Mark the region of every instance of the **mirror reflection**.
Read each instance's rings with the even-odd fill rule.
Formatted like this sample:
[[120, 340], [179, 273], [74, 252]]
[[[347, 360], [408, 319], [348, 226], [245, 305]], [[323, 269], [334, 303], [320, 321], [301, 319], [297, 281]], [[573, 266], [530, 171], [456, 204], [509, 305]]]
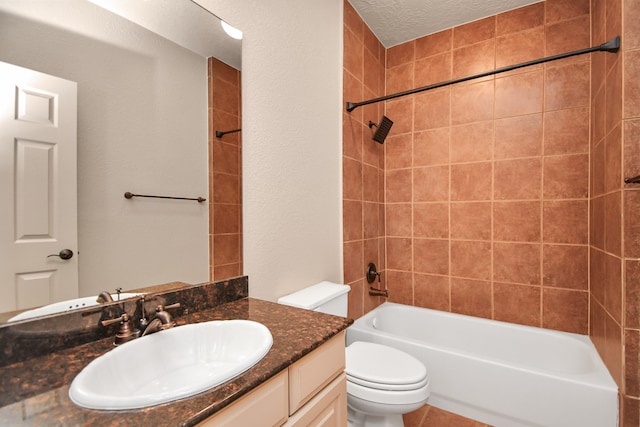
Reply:
[[[73, 104], [64, 92], [37, 88], [39, 80], [7, 81], [7, 73], [2, 73], [2, 86], [22, 95], [24, 116], [8, 112], [4, 102], [1, 118], [31, 125], [44, 117], [35, 133], [25, 136], [18, 130], [0, 133], [0, 195], [2, 202], [0, 237], [0, 289], [0, 320], [6, 320], [12, 312], [62, 301], [97, 296], [104, 290], [116, 295], [116, 289], [133, 290], [167, 283], [190, 284], [242, 275], [241, 253], [240, 160], [241, 132], [215, 137], [215, 130], [226, 131], [240, 128], [240, 42], [223, 34], [219, 19], [189, 0], [174, 0], [109, 2], [141, 5], [123, 18], [87, 0], [38, 1], [0, 0], [0, 62], [75, 85], [75, 138], [77, 158], [58, 163], [63, 157], [56, 136], [40, 136], [40, 128], [59, 129], [64, 116], [56, 108]], [[125, 193], [208, 199], [204, 202], [150, 198], [124, 198]], [[66, 236], [60, 223], [75, 218], [77, 235]], [[61, 269], [71, 268], [71, 279], [62, 279]], [[35, 243], [42, 245], [28, 254], [21, 250]], [[77, 195], [77, 199], [55, 199], [63, 193]], [[68, 248], [74, 255], [66, 260], [59, 255]], [[19, 167], [5, 159], [20, 159]]]

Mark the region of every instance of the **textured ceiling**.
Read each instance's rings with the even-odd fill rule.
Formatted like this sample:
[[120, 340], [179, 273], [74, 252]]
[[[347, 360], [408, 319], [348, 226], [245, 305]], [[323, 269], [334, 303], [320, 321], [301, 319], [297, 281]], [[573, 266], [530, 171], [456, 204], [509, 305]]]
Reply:
[[513, 9], [539, 2], [540, 0], [348, 0], [383, 45], [387, 48], [443, 30], [490, 16]]

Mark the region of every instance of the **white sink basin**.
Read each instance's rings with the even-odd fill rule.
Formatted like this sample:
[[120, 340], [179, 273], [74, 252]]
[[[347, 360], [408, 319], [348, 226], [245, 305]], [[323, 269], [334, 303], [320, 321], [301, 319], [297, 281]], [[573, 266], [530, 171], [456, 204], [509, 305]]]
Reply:
[[194, 395], [221, 384], [246, 371], [262, 359], [272, 346], [272, 335], [263, 324], [246, 320], [226, 320], [184, 325], [146, 336], [124, 344], [97, 358], [88, 365], [74, 378], [69, 391], [69, 398], [79, 406], [92, 409], [113, 410], [136, 409], [168, 402]]
[[[98, 305], [97, 296], [92, 296], [90, 297], [86, 297], [69, 300], [51, 304], [37, 308], [25, 311], [7, 320], [9, 321], [15, 321], [24, 320], [47, 315], [54, 314], [87, 307]], [[139, 296], [139, 294], [133, 293], [120, 293], [120, 300]], [[117, 295], [113, 294], [114, 302], [118, 302], [115, 299]]]

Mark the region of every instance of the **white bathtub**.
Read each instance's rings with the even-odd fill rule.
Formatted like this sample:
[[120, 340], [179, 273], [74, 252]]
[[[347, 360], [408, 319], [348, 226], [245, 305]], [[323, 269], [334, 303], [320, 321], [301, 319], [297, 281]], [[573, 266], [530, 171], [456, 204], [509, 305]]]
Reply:
[[[385, 303], [356, 321], [347, 331], [347, 344], [356, 341], [368, 341], [384, 344], [405, 351], [422, 361], [427, 367], [431, 388], [430, 405], [498, 427], [534, 426], [547, 427], [616, 427], [618, 423], [618, 391], [616, 385], [587, 336], [513, 324], [392, 303]], [[379, 361], [383, 370], [385, 361]]]

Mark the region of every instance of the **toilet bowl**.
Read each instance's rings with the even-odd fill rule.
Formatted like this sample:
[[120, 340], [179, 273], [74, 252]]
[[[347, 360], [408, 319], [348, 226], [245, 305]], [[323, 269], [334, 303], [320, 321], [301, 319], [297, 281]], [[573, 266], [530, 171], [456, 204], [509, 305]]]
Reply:
[[[346, 362], [348, 421], [350, 427], [404, 427], [402, 414], [416, 410], [426, 403], [430, 393], [429, 381], [426, 368], [421, 362], [412, 356], [394, 348], [370, 342], [354, 342], [346, 348]], [[350, 287], [329, 282], [322, 282], [318, 284], [279, 298], [278, 303], [335, 315], [346, 317], [348, 304], [347, 297]]]
[[426, 403], [430, 393], [429, 382], [425, 366], [415, 358], [403, 352], [384, 345], [367, 342], [354, 342], [346, 348], [346, 362], [348, 419], [350, 427], [404, 427], [402, 415], [417, 409]]

